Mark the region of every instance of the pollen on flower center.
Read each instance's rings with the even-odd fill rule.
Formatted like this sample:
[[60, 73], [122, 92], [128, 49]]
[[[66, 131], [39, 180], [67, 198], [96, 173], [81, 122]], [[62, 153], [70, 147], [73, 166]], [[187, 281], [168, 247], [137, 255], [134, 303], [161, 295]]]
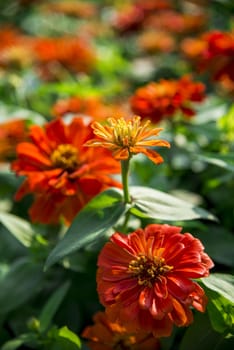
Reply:
[[151, 287], [153, 283], [163, 275], [172, 270], [174, 266], [171, 266], [167, 265], [164, 258], [153, 257], [152, 261], [151, 259], [150, 259], [144, 255], [139, 255], [138, 257], [130, 262], [128, 267], [128, 271], [138, 278], [138, 284]]
[[110, 119], [113, 129], [114, 137], [116, 144], [126, 147], [133, 146], [135, 145], [137, 133], [139, 132], [140, 122], [140, 117], [136, 117], [131, 120], [132, 121], [127, 121], [122, 118], [118, 119], [119, 120]]
[[54, 151], [51, 156], [51, 160], [54, 166], [57, 167], [70, 171], [73, 171], [78, 165], [78, 153], [76, 148], [69, 144], [60, 144]]

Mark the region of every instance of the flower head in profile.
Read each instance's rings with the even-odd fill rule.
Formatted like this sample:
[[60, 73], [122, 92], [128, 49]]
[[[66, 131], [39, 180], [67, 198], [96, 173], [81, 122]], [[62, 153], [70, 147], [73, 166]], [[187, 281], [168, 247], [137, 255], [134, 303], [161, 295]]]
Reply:
[[192, 307], [204, 313], [207, 300], [204, 291], [193, 279], [209, 276], [209, 269], [213, 267], [213, 262], [204, 251], [203, 244], [189, 233], [181, 234], [181, 228], [164, 224], [152, 224], [143, 229], [139, 229], [127, 235], [116, 232], [102, 250], [98, 259], [97, 284], [98, 292], [101, 303], [106, 307], [106, 312], [112, 321], [121, 323], [130, 331], [142, 330], [148, 332], [152, 332], [155, 337], [167, 336], [171, 334], [173, 324], [180, 326], [188, 326], [193, 320]]
[[93, 316], [94, 325], [86, 327], [81, 336], [88, 339], [88, 346], [93, 350], [112, 350], [116, 349], [123, 350], [157, 350], [160, 348], [158, 339], [152, 336], [152, 334], [143, 332], [132, 333], [128, 333], [125, 327], [122, 326], [117, 323], [111, 322], [105, 312], [98, 312]]
[[16, 194], [15, 199], [19, 200], [26, 194], [34, 194], [34, 201], [30, 210], [31, 219], [36, 222], [46, 223], [58, 223], [62, 216], [68, 224], [74, 217], [87, 203], [93, 197], [105, 189], [111, 186], [122, 186], [110, 176], [120, 172], [119, 164], [114, 160], [109, 151], [99, 147], [94, 153], [94, 149], [84, 147], [85, 143], [94, 136], [90, 124], [86, 125], [81, 118], [74, 118], [70, 124], [66, 124], [60, 118], [48, 123], [43, 127], [36, 125], [31, 127], [29, 136], [31, 142], [23, 142], [18, 144], [17, 149], [17, 158], [12, 164], [12, 170], [18, 174], [26, 177], [23, 183]]
[[118, 160], [125, 160], [130, 159], [133, 154], [143, 153], [152, 161], [157, 164], [161, 163], [163, 159], [156, 151], [148, 149], [148, 147], [159, 146], [166, 147], [170, 147], [169, 141], [161, 140], [156, 140], [155, 138], [162, 129], [160, 128], [150, 127], [150, 122], [149, 120], [142, 122], [140, 116], [135, 116], [129, 120], [122, 118], [117, 119], [111, 118], [108, 119], [108, 125], [103, 125], [98, 122], [94, 122], [92, 126], [94, 133], [97, 137], [88, 141], [86, 144], [88, 146], [99, 147], [101, 146], [112, 151], [114, 158]]

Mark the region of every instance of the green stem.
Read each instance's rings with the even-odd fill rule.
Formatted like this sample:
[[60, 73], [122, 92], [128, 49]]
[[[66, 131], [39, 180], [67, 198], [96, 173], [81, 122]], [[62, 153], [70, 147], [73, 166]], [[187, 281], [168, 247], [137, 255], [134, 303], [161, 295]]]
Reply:
[[126, 159], [128, 160], [122, 160], [121, 163], [121, 168], [122, 180], [124, 196], [124, 202], [127, 203], [131, 203], [131, 198], [129, 192], [128, 177], [129, 179], [129, 163], [130, 159]]
[[125, 215], [125, 218], [123, 223], [121, 227], [121, 230], [119, 230], [123, 233], [127, 233], [128, 224], [129, 218], [130, 220], [130, 216], [131, 214], [129, 210], [128, 210]]

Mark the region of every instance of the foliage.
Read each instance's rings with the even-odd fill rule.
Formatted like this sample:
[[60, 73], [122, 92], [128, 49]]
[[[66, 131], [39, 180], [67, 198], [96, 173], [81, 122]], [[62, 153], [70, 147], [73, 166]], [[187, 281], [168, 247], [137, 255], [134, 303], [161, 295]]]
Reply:
[[[194, 321], [187, 327], [176, 327], [168, 337], [159, 338], [161, 350], [214, 350], [231, 350], [234, 344], [233, 231], [234, 155], [233, 54], [234, 50], [233, 25], [233, 2], [229, 0], [201, 1], [116, 1], [11, 0], [0, 3], [0, 268], [0, 346], [2, 350], [27, 349], [57, 350], [96, 349], [95, 345], [83, 336], [84, 330], [92, 324], [93, 315], [104, 308], [96, 284], [97, 265], [100, 253], [114, 232], [127, 234], [151, 224], [166, 224], [183, 227], [183, 232], [189, 232], [201, 242], [214, 264], [209, 276], [196, 280], [208, 296], [207, 310], [202, 314], [193, 308]], [[56, 153], [55, 144], [64, 146], [61, 128], [42, 137], [41, 129], [47, 129], [56, 118], [61, 118], [64, 128], [77, 118], [88, 128], [87, 136], [69, 133], [70, 155], [65, 154], [65, 163], [61, 163], [62, 153]], [[108, 128], [107, 118], [132, 118], [135, 110], [140, 111], [142, 134], [138, 133], [130, 123], [114, 129]], [[33, 219], [32, 211], [34, 200], [47, 219], [48, 225]], [[151, 132], [149, 139], [145, 119], [149, 119], [164, 141], [154, 139], [155, 134]], [[56, 218], [58, 205], [67, 213], [50, 223], [50, 216]], [[67, 169], [64, 165], [71, 154], [78, 157]], [[22, 160], [17, 162], [20, 151], [25, 163], [22, 170]], [[113, 168], [104, 162], [113, 157]], [[19, 201], [16, 192], [28, 195]], [[33, 137], [28, 136], [32, 126], [36, 129]], [[88, 161], [82, 158], [82, 150], [86, 152]], [[65, 221], [65, 217], [74, 217], [71, 223]], [[135, 345], [126, 347], [122, 349], [138, 349]], [[101, 191], [96, 179], [104, 184]], [[75, 210], [78, 198], [81, 206]], [[26, 190], [24, 182], [28, 175], [28, 181]], [[122, 329], [118, 332], [129, 338]], [[35, 144], [41, 152], [35, 151]], [[81, 182], [75, 187], [77, 179]]]

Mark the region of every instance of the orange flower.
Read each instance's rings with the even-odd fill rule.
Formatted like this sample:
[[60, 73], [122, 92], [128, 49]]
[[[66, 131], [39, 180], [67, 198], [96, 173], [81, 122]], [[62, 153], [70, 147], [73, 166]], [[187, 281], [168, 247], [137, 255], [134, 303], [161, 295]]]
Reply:
[[11, 68], [22, 68], [31, 65], [33, 62], [33, 53], [31, 49], [31, 39], [27, 36], [11, 28], [7, 28], [0, 30], [0, 66]]
[[97, 122], [93, 122], [92, 126], [94, 133], [98, 138], [91, 139], [85, 144], [88, 146], [99, 147], [101, 146], [110, 150], [113, 152], [113, 156], [118, 160], [125, 160], [130, 159], [131, 156], [135, 154], [142, 153], [146, 155], [152, 161], [157, 164], [161, 163], [163, 159], [158, 153], [153, 150], [150, 150], [145, 147], [154, 146], [170, 147], [169, 141], [148, 139], [151, 137], [155, 137], [163, 129], [157, 128], [149, 128], [150, 121], [141, 122], [141, 119], [138, 115], [129, 120], [125, 120], [124, 118], [115, 119], [110, 117], [108, 120], [109, 125], [103, 125]]
[[145, 27], [150, 28], [158, 29], [170, 32], [176, 34], [185, 34], [190, 32], [193, 33], [201, 29], [205, 24], [207, 20], [207, 16], [203, 13], [195, 14], [191, 14], [181, 13], [174, 10], [168, 10], [164, 11], [161, 11], [160, 14], [152, 14], [146, 21]]
[[111, 175], [120, 172], [119, 164], [112, 158], [110, 153], [106, 150], [99, 148], [95, 151], [84, 146], [85, 142], [94, 136], [90, 125], [85, 125], [81, 118], [74, 118], [70, 124], [65, 124], [62, 119], [58, 119], [46, 124], [45, 128], [36, 125], [31, 127], [30, 134], [31, 142], [20, 143], [17, 148], [18, 159], [12, 165], [12, 169], [19, 175], [27, 176], [16, 194], [15, 199], [18, 200], [28, 193], [34, 194], [34, 202], [30, 210], [30, 214], [33, 221], [45, 223], [57, 223], [62, 216], [68, 224], [85, 204], [92, 198], [100, 192], [110, 186], [116, 186], [120, 187], [120, 184], [112, 179]]
[[59, 62], [61, 64], [65, 66], [65, 68], [75, 72], [88, 72], [92, 69], [94, 64], [96, 60], [94, 52], [90, 45], [86, 40], [76, 37], [68, 37], [50, 38], [39, 38], [34, 41], [33, 48], [37, 59], [42, 66], [47, 65], [47, 67], [52, 64], [51, 70], [55, 62]]
[[26, 140], [26, 125], [25, 120], [21, 119], [13, 119], [15, 120], [6, 121], [2, 123], [0, 123], [0, 162], [5, 162], [12, 161], [16, 156], [16, 147], [18, 143], [23, 141]]
[[69, 113], [80, 115], [90, 116], [97, 120], [108, 118], [107, 117], [112, 114], [123, 114], [123, 108], [121, 111], [121, 107], [114, 105], [115, 104], [109, 105], [105, 104], [99, 97], [89, 97], [87, 98], [75, 96], [65, 99], [58, 100], [55, 104], [52, 109], [52, 114], [57, 117], [61, 117]]
[[51, 2], [46, 4], [46, 3], [41, 6], [42, 10], [46, 12], [59, 13], [64, 14], [70, 16], [85, 18], [91, 18], [97, 15], [97, 10], [95, 6], [95, 4], [89, 2], [87, 3], [82, 2], [84, 1], [72, 0], [65, 0], [67, 1]]
[[144, 24], [150, 16], [156, 14], [154, 15], [158, 17], [163, 13], [162, 10], [170, 9], [172, 5], [170, 0], [159, 0], [155, 1], [149, 0], [144, 1], [138, 0], [135, 2], [123, 2], [122, 6], [120, 6], [118, 10], [115, 14], [113, 26], [120, 32], [123, 33], [134, 31], [141, 29]]
[[159, 30], [147, 30], [142, 33], [137, 39], [139, 47], [148, 52], [170, 52], [174, 50], [176, 45], [176, 43], [174, 37], [169, 33], [165, 31]]
[[203, 34], [200, 38], [196, 39], [188, 39], [182, 43], [182, 50], [185, 55], [189, 58], [191, 58], [200, 72], [207, 71], [210, 75], [213, 80], [229, 85], [233, 88], [234, 82], [234, 32], [223, 32], [215, 30]]
[[160, 347], [158, 339], [154, 338], [151, 334], [143, 332], [131, 333], [127, 333], [126, 328], [116, 323], [114, 323], [109, 320], [107, 316], [104, 312], [97, 312], [94, 316], [93, 320], [94, 320], [95, 325], [86, 327], [82, 334], [82, 337], [89, 339], [88, 346], [93, 350], [112, 350], [116, 349], [133, 350], [159, 350]]
[[143, 229], [139, 229], [127, 235], [116, 232], [102, 250], [98, 258], [97, 287], [100, 300], [103, 305], [107, 307], [106, 311], [112, 321], [121, 323], [129, 331], [140, 331], [152, 332], [155, 337], [167, 336], [171, 334], [173, 324], [179, 326], [187, 326], [193, 322], [192, 307], [204, 313], [207, 300], [203, 289], [192, 279], [206, 277], [209, 273], [209, 269], [213, 267], [213, 262], [204, 251], [203, 244], [189, 233], [181, 234], [181, 227], [167, 225], [153, 224]]
[[173, 116], [176, 112], [180, 111], [186, 116], [190, 116], [194, 115], [194, 111], [191, 107], [191, 102], [200, 102], [205, 98], [204, 93], [205, 87], [203, 83], [197, 82], [193, 82], [190, 77], [185, 76], [178, 80], [160, 80], [158, 83], [152, 82], [136, 90], [135, 94], [131, 97], [130, 102], [133, 112], [139, 115], [143, 118], [148, 118], [153, 122], [158, 122], [167, 117]]

